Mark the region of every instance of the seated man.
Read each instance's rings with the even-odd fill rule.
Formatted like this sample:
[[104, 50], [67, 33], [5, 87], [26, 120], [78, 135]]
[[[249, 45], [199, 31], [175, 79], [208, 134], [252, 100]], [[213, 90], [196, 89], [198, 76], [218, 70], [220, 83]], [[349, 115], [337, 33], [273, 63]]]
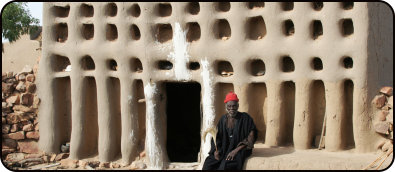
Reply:
[[225, 107], [228, 113], [221, 117], [218, 123], [217, 128], [218, 132], [216, 136], [216, 148], [213, 139], [211, 141], [211, 149], [208, 156], [205, 161], [202, 170], [241, 170], [243, 166], [244, 162], [247, 157], [251, 155], [253, 147], [257, 137], [257, 130], [252, 118], [248, 114], [244, 112], [238, 112], [238, 107], [239, 107], [237, 95], [231, 92], [227, 94], [225, 101]]

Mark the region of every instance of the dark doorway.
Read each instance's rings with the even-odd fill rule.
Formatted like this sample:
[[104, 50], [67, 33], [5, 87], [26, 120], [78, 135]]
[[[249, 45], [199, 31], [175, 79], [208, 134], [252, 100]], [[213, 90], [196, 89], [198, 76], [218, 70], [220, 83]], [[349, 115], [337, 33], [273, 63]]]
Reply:
[[166, 83], [167, 103], [166, 113], [167, 115], [167, 151], [170, 162], [198, 162], [198, 154], [200, 150], [200, 146], [201, 142], [200, 135], [201, 118], [200, 109], [200, 97], [201, 87], [199, 83]]

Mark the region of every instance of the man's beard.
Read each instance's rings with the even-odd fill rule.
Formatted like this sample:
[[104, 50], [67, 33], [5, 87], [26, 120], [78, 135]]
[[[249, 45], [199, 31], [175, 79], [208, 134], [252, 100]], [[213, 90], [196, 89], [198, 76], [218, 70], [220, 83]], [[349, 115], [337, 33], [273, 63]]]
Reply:
[[231, 116], [229, 117], [235, 117], [237, 113], [237, 112], [237, 111], [233, 113], [235, 114], [233, 114], [229, 112], [227, 113]]

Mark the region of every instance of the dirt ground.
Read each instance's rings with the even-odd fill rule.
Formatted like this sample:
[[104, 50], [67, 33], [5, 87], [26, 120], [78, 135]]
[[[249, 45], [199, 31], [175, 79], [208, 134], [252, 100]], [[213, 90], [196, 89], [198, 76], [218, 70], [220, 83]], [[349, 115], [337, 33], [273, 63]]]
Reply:
[[[355, 153], [354, 149], [338, 152], [328, 152], [324, 150], [313, 149], [305, 150], [296, 150], [292, 147], [272, 147], [262, 144], [255, 144], [255, 147], [251, 156], [246, 160], [244, 169], [251, 170], [359, 170], [364, 168], [380, 156], [383, 152], [369, 153]], [[70, 170], [74, 169], [79, 170], [129, 170], [142, 170], [147, 169], [146, 165], [147, 163], [145, 158], [139, 159], [130, 165], [122, 165], [121, 159], [108, 164], [106, 165], [110, 167], [102, 166], [102, 164], [91, 167], [86, 165], [82, 168], [81, 161], [86, 162], [98, 162], [98, 156], [81, 160], [73, 167], [59, 163], [61, 162], [40, 164], [24, 168], [15, 167], [14, 170], [25, 170], [38, 169], [47, 170], [66, 169]], [[196, 162], [194, 163], [181, 163], [173, 162], [168, 165], [168, 170], [200, 170], [201, 168], [200, 163]], [[393, 154], [390, 155], [383, 163], [379, 169], [380, 170], [384, 169], [391, 165], [393, 158]], [[374, 170], [381, 162], [384, 158], [380, 160], [368, 170]], [[53, 167], [45, 167], [51, 164], [58, 165]], [[113, 164], [118, 164], [119, 167], [114, 168]]]

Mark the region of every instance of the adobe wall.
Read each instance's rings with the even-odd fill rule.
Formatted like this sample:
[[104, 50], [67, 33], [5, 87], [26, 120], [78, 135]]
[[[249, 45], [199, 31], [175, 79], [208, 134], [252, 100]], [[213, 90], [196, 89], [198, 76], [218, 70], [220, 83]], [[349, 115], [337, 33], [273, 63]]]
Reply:
[[[326, 117], [325, 151], [339, 151], [355, 148], [357, 152], [373, 152], [379, 137], [371, 128], [370, 102], [378, 86], [368, 81], [375, 78], [371, 73], [392, 73], [392, 64], [382, 62], [392, 58], [392, 29], [386, 26], [384, 30], [391, 38], [382, 40], [391, 46], [381, 46], [383, 55], [372, 57], [379, 59], [386, 58], [379, 64], [386, 64], [383, 69], [376, 63], [370, 63], [373, 50], [379, 47], [371, 41], [377, 29], [389, 22], [374, 23], [376, 14], [385, 15], [380, 20], [389, 19], [392, 14], [379, 10], [386, 7], [377, 3], [356, 2], [349, 4], [327, 2], [314, 6], [312, 2], [250, 4], [237, 2], [225, 3], [144, 3], [118, 2], [114, 3], [44, 3], [43, 52], [38, 78], [38, 92], [41, 102], [39, 119], [40, 125], [40, 148], [46, 152], [58, 152], [61, 144], [70, 140], [70, 158], [79, 159], [98, 154], [100, 161], [111, 161], [121, 156], [125, 163], [130, 163], [141, 149], [145, 149], [149, 162], [149, 167], [161, 169], [166, 167], [168, 160], [166, 149], [166, 96], [164, 88], [165, 82], [196, 82], [200, 84], [203, 112], [201, 133], [214, 126], [221, 115], [225, 114], [223, 100], [227, 92], [235, 90], [240, 100], [240, 111], [249, 112], [258, 126], [259, 141], [271, 146], [292, 145], [297, 149], [307, 149], [314, 148], [312, 144], [321, 133], [324, 116]], [[210, 144], [201, 140], [200, 163], [207, 155]], [[384, 82], [391, 74], [379, 79], [379, 84], [388, 84]], [[212, 138], [208, 134], [205, 139]]]
[[29, 65], [32, 67], [35, 65], [38, 57], [41, 56], [41, 51], [40, 47], [39, 42], [34, 40], [30, 40], [30, 38], [29, 34], [24, 34], [26, 35], [21, 35], [21, 38], [12, 43], [7, 42], [3, 43], [4, 49], [2, 53], [2, 70], [3, 72], [12, 71], [20, 71], [26, 66], [24, 65]]

